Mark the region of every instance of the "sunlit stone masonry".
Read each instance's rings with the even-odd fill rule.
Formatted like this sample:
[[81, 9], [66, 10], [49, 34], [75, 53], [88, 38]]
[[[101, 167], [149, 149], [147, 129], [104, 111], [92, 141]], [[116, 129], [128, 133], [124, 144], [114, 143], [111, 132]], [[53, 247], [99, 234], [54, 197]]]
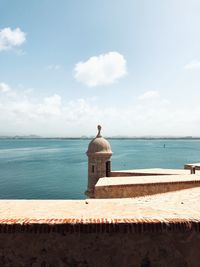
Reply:
[[145, 196], [169, 192], [196, 187], [200, 186], [200, 164], [196, 163], [192, 164], [186, 164], [184, 169], [163, 169], [159, 168], [130, 170], [124, 170], [112, 171], [111, 168], [111, 160], [110, 160], [112, 153], [111, 147], [108, 141], [101, 136], [101, 126], [98, 126], [98, 132], [96, 137], [89, 144], [87, 152], [88, 158], [88, 189], [87, 187], [86, 195], [91, 198], [125, 198]]
[[88, 187], [86, 192], [84, 193], [88, 196], [92, 198], [94, 197], [94, 190], [95, 186], [99, 179], [99, 178], [104, 177], [110, 176], [111, 163], [110, 159], [112, 155], [112, 153], [110, 145], [108, 141], [101, 136], [101, 127], [102, 126], [98, 125], [98, 131], [97, 135], [89, 144], [88, 149], [86, 153], [88, 157]]
[[110, 162], [112, 151], [109, 143], [101, 135], [101, 129], [99, 125], [97, 135], [90, 143], [87, 151], [88, 161], [88, 187], [86, 193], [89, 198], [84, 200], [0, 200], [0, 267], [109, 267], [200, 267], [200, 204], [200, 186], [199, 163], [185, 165], [185, 169], [140, 169], [112, 171]]

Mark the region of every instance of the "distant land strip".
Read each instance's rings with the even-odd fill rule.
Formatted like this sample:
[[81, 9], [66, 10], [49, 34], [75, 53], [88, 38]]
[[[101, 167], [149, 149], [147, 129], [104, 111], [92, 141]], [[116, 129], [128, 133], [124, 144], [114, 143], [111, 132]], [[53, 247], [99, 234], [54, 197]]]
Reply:
[[[106, 139], [115, 140], [200, 140], [200, 137], [186, 136], [171, 137], [165, 136], [144, 136], [133, 137], [127, 136], [105, 136]], [[54, 139], [61, 140], [86, 140], [94, 138], [94, 136], [90, 136], [72, 137], [44, 137], [32, 135], [27, 135], [29, 136], [0, 136], [0, 139], [43, 139], [56, 140]]]

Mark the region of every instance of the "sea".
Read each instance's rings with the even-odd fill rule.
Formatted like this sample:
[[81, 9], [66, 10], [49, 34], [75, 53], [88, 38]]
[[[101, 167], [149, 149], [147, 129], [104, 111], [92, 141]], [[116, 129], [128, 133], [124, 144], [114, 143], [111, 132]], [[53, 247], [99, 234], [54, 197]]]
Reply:
[[[85, 199], [84, 192], [87, 186], [87, 160], [86, 151], [90, 140], [86, 139], [10, 139], [0, 139], [0, 199]], [[200, 140], [168, 139], [109, 139], [113, 151], [112, 162], [112, 170], [118, 170], [148, 168], [175, 168], [182, 169], [185, 163], [200, 162]]]

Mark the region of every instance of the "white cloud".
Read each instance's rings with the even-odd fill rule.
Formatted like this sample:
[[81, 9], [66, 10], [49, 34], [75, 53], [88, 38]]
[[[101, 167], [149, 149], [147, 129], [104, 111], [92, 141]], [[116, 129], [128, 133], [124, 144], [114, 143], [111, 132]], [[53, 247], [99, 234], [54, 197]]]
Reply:
[[85, 84], [90, 87], [112, 84], [122, 77], [126, 75], [127, 72], [126, 67], [126, 61], [123, 56], [119, 53], [117, 52], [109, 52], [109, 53], [91, 57], [86, 61], [77, 63], [74, 70], [75, 70], [75, 79]]
[[50, 70], [57, 70], [61, 69], [61, 65], [57, 65], [59, 64], [55, 65], [51, 64], [50, 66], [49, 64], [47, 68]]
[[11, 89], [8, 84], [4, 83], [0, 83], [0, 92], [5, 93], [10, 91]]
[[19, 28], [13, 29], [13, 30], [10, 28], [5, 28], [0, 30], [0, 51], [7, 50], [8, 50], [14, 47], [22, 45], [26, 40], [26, 34]]
[[153, 101], [138, 101], [129, 104], [116, 107], [111, 105], [107, 106], [98, 105], [97, 99], [76, 99], [66, 102], [60, 95], [55, 94], [41, 98], [33, 95], [34, 91], [27, 93], [27, 90], [11, 90], [16, 94], [0, 94], [0, 125], [5, 126], [0, 128], [0, 135], [17, 135], [35, 134], [43, 136], [69, 136], [96, 135], [96, 124], [102, 124], [103, 128], [103, 135], [119, 135], [131, 136], [160, 135], [198, 135], [200, 132], [200, 110], [199, 106], [184, 106], [180, 108], [176, 105], [172, 106], [169, 102], [167, 105], [161, 95]]
[[157, 99], [161, 96], [160, 95], [158, 91], [149, 90], [151, 91], [148, 91], [144, 93], [137, 98], [140, 100], [148, 100]]
[[200, 60], [194, 60], [184, 66], [185, 69], [200, 69]]
[[37, 109], [36, 110], [37, 113], [43, 115], [60, 115], [61, 113], [62, 104], [61, 101], [61, 97], [59, 95], [55, 94], [52, 96], [44, 98], [43, 103], [39, 105]]

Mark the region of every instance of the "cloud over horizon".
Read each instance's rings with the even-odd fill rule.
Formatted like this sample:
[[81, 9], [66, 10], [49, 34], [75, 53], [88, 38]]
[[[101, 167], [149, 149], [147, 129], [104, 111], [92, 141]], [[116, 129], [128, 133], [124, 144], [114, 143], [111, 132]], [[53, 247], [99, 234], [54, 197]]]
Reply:
[[5, 126], [0, 129], [0, 135], [23, 135], [36, 134], [42, 136], [52, 137], [77, 136], [87, 135], [88, 136], [96, 134], [96, 124], [102, 124], [104, 136], [146, 136], [153, 135], [157, 136], [164, 135], [175, 135], [173, 136], [182, 135], [198, 135], [200, 131], [200, 110], [199, 106], [194, 106], [192, 110], [188, 106], [180, 108], [173, 106], [159, 95], [147, 92], [139, 96], [136, 100], [141, 96], [145, 97], [149, 96], [150, 98], [155, 96], [154, 101], [139, 101], [129, 104], [125, 107], [103, 106], [99, 106], [97, 100], [92, 98], [78, 98], [66, 101], [61, 95], [57, 94], [46, 95], [42, 98], [32, 95], [32, 92], [13, 90], [7, 94], [0, 92], [0, 124]]
[[148, 100], [157, 99], [161, 96], [160, 95], [158, 91], [149, 90], [151, 91], [147, 91], [138, 97], [139, 100]]
[[200, 69], [200, 60], [194, 60], [184, 66], [184, 69], [190, 70], [193, 69]]
[[26, 35], [20, 28], [12, 29], [8, 27], [0, 30], [0, 51], [3, 51], [11, 49], [15, 47], [17, 47], [23, 44], [26, 40]]
[[103, 85], [107, 85], [112, 84], [127, 74], [126, 65], [126, 61], [123, 55], [119, 53], [114, 51], [115, 52], [111, 52], [97, 56], [93, 56], [88, 59], [88, 60], [84, 62], [80, 62], [76, 64], [74, 69], [75, 73], [74, 77], [77, 81], [81, 82], [89, 87], [93, 87]]
[[0, 92], [5, 93], [10, 91], [11, 89], [9, 85], [5, 83], [1, 82], [3, 83], [0, 83]]

